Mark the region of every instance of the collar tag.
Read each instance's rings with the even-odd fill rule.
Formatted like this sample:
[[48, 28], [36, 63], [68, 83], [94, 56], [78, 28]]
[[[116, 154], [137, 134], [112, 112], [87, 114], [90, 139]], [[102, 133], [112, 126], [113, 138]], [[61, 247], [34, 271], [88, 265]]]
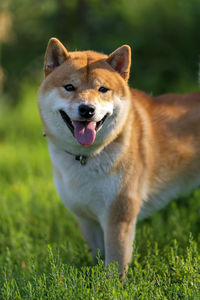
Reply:
[[75, 156], [75, 160], [78, 160], [82, 166], [86, 165], [87, 162], [89, 157], [88, 156], [80, 155], [75, 155], [65, 150], [65, 152], [73, 156]]
[[88, 157], [83, 155], [78, 155], [80, 156], [76, 156], [75, 159], [80, 161], [80, 164], [83, 165], [81, 166], [86, 165]]

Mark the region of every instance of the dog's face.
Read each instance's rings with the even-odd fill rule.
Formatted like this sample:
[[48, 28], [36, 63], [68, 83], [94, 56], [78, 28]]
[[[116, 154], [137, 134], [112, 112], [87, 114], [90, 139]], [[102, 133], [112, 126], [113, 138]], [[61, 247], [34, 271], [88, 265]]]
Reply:
[[49, 41], [45, 58], [45, 64], [44, 68], [46, 77], [40, 89], [39, 98], [39, 106], [44, 128], [48, 136], [64, 150], [74, 151], [77, 154], [85, 154], [105, 145], [111, 140], [115, 138], [126, 120], [130, 103], [129, 90], [127, 82], [128, 81], [130, 65], [130, 50], [129, 46], [123, 46], [108, 56], [98, 53], [90, 51], [80, 52], [68, 52], [64, 46], [56, 39], [54, 38]]

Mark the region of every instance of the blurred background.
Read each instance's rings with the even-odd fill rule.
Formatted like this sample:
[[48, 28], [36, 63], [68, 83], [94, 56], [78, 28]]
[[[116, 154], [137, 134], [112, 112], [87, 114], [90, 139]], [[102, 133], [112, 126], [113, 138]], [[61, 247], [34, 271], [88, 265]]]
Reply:
[[[51, 263], [49, 259], [47, 245], [50, 245], [56, 254], [59, 248], [60, 261], [77, 266], [87, 265], [91, 260], [87, 246], [83, 242], [74, 219], [63, 206], [55, 190], [46, 140], [42, 135], [42, 127], [37, 106], [37, 95], [39, 86], [43, 79], [43, 60], [48, 40], [53, 36], [59, 38], [70, 51], [91, 49], [108, 54], [123, 44], [129, 44], [132, 49], [132, 68], [129, 82], [131, 86], [155, 95], [170, 92], [182, 93], [200, 90], [199, 66], [200, 60], [200, 0], [54, 0], [0, 0], [0, 191], [0, 299], [3, 294], [5, 299], [19, 299], [19, 294], [12, 294], [11, 290], [25, 294], [29, 287], [32, 292], [37, 285], [39, 292], [48, 275], [56, 286], [56, 290], [60, 291], [55, 279], [49, 270]], [[190, 231], [200, 245], [199, 227], [200, 213], [200, 191], [193, 196], [172, 204], [165, 210], [137, 226], [136, 243], [139, 255], [134, 253], [135, 275], [146, 267], [149, 271], [149, 256], [158, 264], [158, 269], [151, 269], [149, 282], [142, 280], [146, 291], [152, 289], [153, 271], [156, 275], [155, 283], [156, 289], [160, 294], [160, 282], [158, 278], [161, 268], [173, 273], [169, 280], [173, 295], [176, 288], [170, 283], [177, 282], [177, 292], [180, 297], [180, 283], [185, 293], [185, 286], [199, 291], [199, 276], [195, 260], [198, 255], [194, 249], [194, 265], [190, 268], [191, 258], [188, 249], [188, 236]], [[185, 264], [181, 257], [175, 261], [169, 253], [185, 253]], [[162, 250], [160, 263], [156, 242]], [[171, 247], [174, 240], [179, 242], [174, 251]], [[44, 277], [37, 277], [40, 272], [44, 272]], [[139, 274], [138, 281], [144, 276]], [[1, 294], [2, 285], [5, 293]], [[32, 279], [32, 285], [27, 282]]]
[[58, 38], [66, 45], [69, 50], [84, 50], [91, 49], [108, 54], [123, 44], [129, 44], [132, 49], [132, 71], [130, 81], [132, 87], [142, 89], [154, 95], [167, 92], [186, 92], [198, 90], [199, 86], [198, 80], [200, 53], [200, 0], [145, 0], [141, 1], [135, 0], [36, 0], [0, 0], [0, 92], [1, 98], [12, 104], [19, 102], [24, 85], [37, 89], [43, 77], [43, 59], [47, 43], [50, 37], [54, 36]]

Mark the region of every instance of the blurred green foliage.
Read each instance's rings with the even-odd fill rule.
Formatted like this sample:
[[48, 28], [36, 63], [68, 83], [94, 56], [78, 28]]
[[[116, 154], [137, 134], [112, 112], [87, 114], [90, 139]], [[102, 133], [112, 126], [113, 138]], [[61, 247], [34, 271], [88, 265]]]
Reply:
[[0, 9], [0, 15], [6, 12], [11, 24], [7, 28], [6, 38], [0, 41], [0, 61], [4, 74], [4, 90], [14, 102], [20, 97], [20, 85], [27, 80], [38, 85], [42, 77], [43, 58], [46, 46], [50, 37], [54, 36], [58, 38], [71, 50], [79, 49], [80, 50], [91, 49], [105, 53], [109, 53], [125, 43], [131, 45], [133, 52], [133, 61], [130, 85], [155, 94], [173, 91], [184, 92], [198, 89], [198, 74], [200, 47], [200, 0], [145, 0], [141, 1], [133, 0], [52, 0], [35, 1], [27, 0], [1, 0]]

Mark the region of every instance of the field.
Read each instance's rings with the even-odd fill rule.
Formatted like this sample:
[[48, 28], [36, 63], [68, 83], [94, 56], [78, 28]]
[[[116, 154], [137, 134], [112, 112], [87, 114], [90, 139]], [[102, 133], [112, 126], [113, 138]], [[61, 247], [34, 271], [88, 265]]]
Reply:
[[42, 134], [42, 130], [37, 109], [37, 89], [24, 86], [20, 103], [17, 107], [11, 107], [4, 102], [0, 101], [0, 188], [1, 192], [0, 201], [0, 299], [108, 299], [200, 299], [200, 190], [196, 190], [191, 194], [171, 203], [168, 207], [146, 220], [138, 223], [133, 255], [133, 262], [129, 268], [124, 286], [119, 283], [116, 263], [109, 266], [107, 275], [103, 260], [98, 259], [98, 265], [93, 265], [89, 249], [79, 233], [77, 225], [73, 217], [64, 207], [56, 192], [53, 182], [50, 160], [48, 154], [46, 141]]

